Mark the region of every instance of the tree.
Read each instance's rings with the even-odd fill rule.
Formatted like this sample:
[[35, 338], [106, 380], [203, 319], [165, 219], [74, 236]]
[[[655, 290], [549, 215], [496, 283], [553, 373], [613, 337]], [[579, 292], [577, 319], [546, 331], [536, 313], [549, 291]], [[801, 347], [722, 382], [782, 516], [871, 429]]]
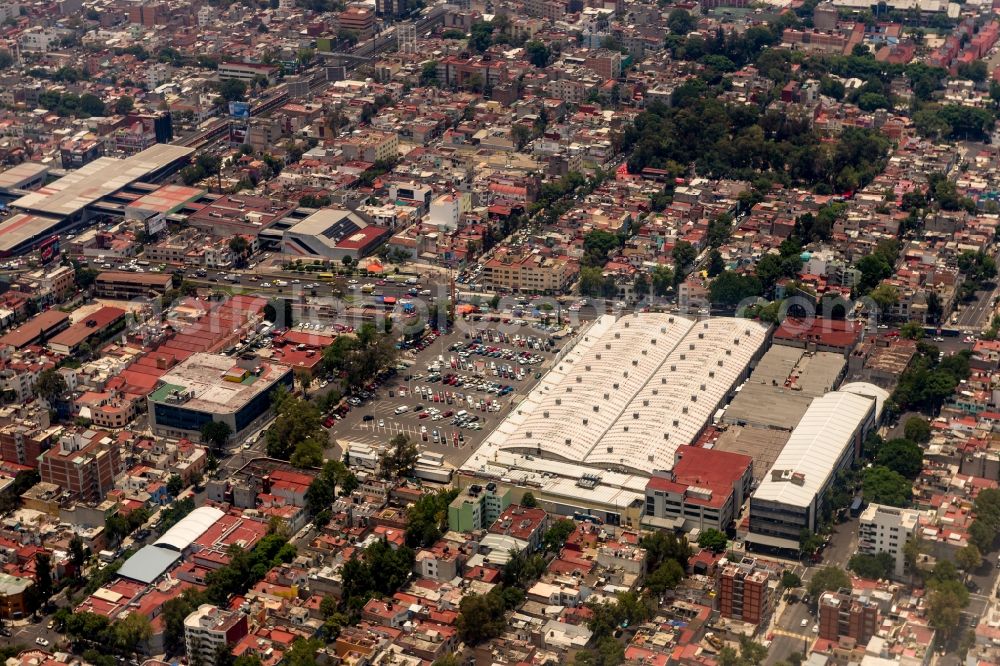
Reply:
[[300, 369], [295, 371], [295, 378], [303, 389], [303, 396], [308, 397], [308, 390], [312, 383], [312, 376], [306, 369]]
[[857, 554], [851, 557], [848, 563], [848, 568], [856, 573], [860, 577], [874, 580], [887, 579], [891, 577], [894, 571], [895, 565], [892, 555], [886, 552], [880, 552], [874, 555], [863, 553]]
[[706, 266], [706, 270], [709, 277], [715, 277], [722, 273], [725, 270], [726, 266], [725, 262], [721, 254], [718, 250], [713, 248], [709, 253]]
[[35, 392], [47, 401], [52, 406], [60, 397], [64, 395], [68, 388], [63, 375], [54, 369], [47, 369], [38, 374], [35, 384]]
[[968, 574], [972, 572], [982, 564], [982, 558], [981, 553], [975, 543], [971, 543], [958, 550], [955, 554], [955, 561], [959, 568], [960, 568]]
[[246, 239], [240, 235], [235, 235], [229, 239], [228, 246], [231, 252], [238, 257], [241, 262], [249, 250], [250, 246]]
[[437, 493], [424, 493], [407, 511], [406, 543], [412, 547], [425, 547], [431, 545], [441, 537], [443, 525], [447, 517], [448, 506], [458, 493], [458, 489], [443, 489]]
[[912, 340], [920, 340], [924, 335], [924, 328], [919, 322], [910, 321], [903, 324], [900, 328], [900, 333], [902, 337]]
[[897, 472], [883, 466], [875, 466], [865, 470], [862, 485], [864, 499], [869, 502], [899, 507], [907, 507], [912, 499], [912, 483]]
[[53, 592], [51, 564], [51, 556], [46, 552], [38, 552], [35, 556], [35, 566], [36, 570], [35, 585], [35, 589], [42, 603], [47, 603]]
[[244, 101], [246, 97], [247, 87], [246, 83], [237, 79], [224, 79], [217, 85], [217, 90], [221, 98], [224, 102], [239, 101]]
[[647, 577], [645, 585], [647, 593], [657, 598], [663, 595], [667, 590], [674, 589], [684, 577], [684, 571], [678, 563], [672, 559], [668, 559]]
[[538, 505], [537, 501], [533, 494], [529, 491], [524, 494], [521, 499], [520, 504], [522, 507], [529, 508], [536, 508]]
[[674, 560], [685, 571], [691, 554], [691, 550], [686, 538], [682, 536], [678, 538], [675, 534], [658, 531], [643, 537], [640, 541], [640, 546], [646, 550], [647, 556], [647, 569], [654, 570], [668, 560]]
[[637, 299], [641, 300], [646, 298], [650, 291], [650, 284], [646, 273], [640, 272], [637, 274], [633, 284], [633, 289], [636, 295]]
[[762, 292], [761, 282], [754, 276], [741, 274], [728, 270], [723, 272], [712, 281], [709, 289], [711, 301], [717, 304], [733, 306], [747, 299], [759, 296]]
[[173, 474], [168, 478], [167, 485], [167, 492], [173, 497], [177, 497], [184, 488], [184, 483], [181, 477], [177, 474]]
[[553, 524], [546, 532], [543, 536], [543, 543], [546, 549], [551, 552], [558, 552], [563, 546], [568, 538], [576, 529], [576, 525], [574, 521], [569, 519], [560, 519]]
[[389, 479], [399, 478], [410, 473], [419, 456], [419, 451], [414, 443], [404, 434], [400, 433], [389, 440], [389, 448], [380, 459], [380, 469], [383, 477]]
[[927, 598], [926, 612], [929, 623], [945, 637], [950, 637], [961, 625], [961, 611], [967, 602], [963, 603], [961, 594], [951, 586], [932, 590]]
[[232, 434], [232, 430], [228, 423], [220, 421], [209, 421], [204, 424], [201, 429], [201, 437], [202, 441], [208, 444], [212, 449], [217, 450], [224, 448]]
[[671, 255], [675, 263], [677, 272], [683, 272], [690, 267], [697, 257], [697, 251], [692, 244], [686, 241], [678, 241], [671, 251]]
[[896, 472], [907, 479], [915, 479], [923, 469], [923, 454], [919, 446], [910, 440], [897, 438], [887, 442], [876, 452], [875, 463]]
[[531, 129], [522, 123], [515, 123], [511, 126], [510, 137], [516, 149], [520, 151], [531, 139]]
[[320, 467], [323, 463], [323, 452], [324, 448], [323, 444], [311, 437], [304, 440], [297, 445], [290, 458], [289, 461], [293, 466], [301, 469], [316, 468]]
[[83, 540], [79, 535], [74, 534], [69, 543], [70, 556], [71, 562], [75, 568], [78, 576], [82, 574], [83, 567], [86, 561], [86, 552]]
[[128, 96], [122, 96], [117, 99], [114, 108], [114, 112], [119, 115], [125, 115], [132, 111], [134, 107], [134, 100]]
[[525, 44], [525, 50], [528, 56], [528, 60], [535, 66], [539, 68], [543, 68], [547, 65], [551, 55], [550, 49], [543, 43], [537, 40], [531, 40]]
[[898, 303], [899, 299], [899, 291], [896, 286], [886, 283], [882, 283], [870, 292], [869, 296], [884, 312], [888, 312], [890, 308]]
[[694, 17], [686, 10], [680, 8], [676, 8], [668, 15], [667, 25], [672, 33], [678, 35], [686, 35], [693, 31], [697, 23]]
[[791, 571], [786, 571], [782, 573], [781, 581], [781, 585], [788, 589], [800, 587], [802, 584], [802, 580], [798, 575]]
[[652, 270], [651, 283], [653, 291], [656, 296], [663, 297], [667, 294], [672, 287], [674, 280], [674, 275], [672, 270], [666, 266], [657, 266]]
[[283, 399], [277, 406], [278, 415], [273, 424], [266, 434], [267, 452], [270, 457], [288, 460], [301, 443], [311, 438], [317, 441], [323, 441], [327, 436], [322, 427], [319, 411], [312, 402], [289, 396]]
[[486, 595], [468, 594], [461, 599], [456, 625], [460, 638], [469, 645], [476, 645], [486, 640], [500, 635], [506, 627], [503, 604], [499, 600], [497, 595], [493, 595], [492, 592]]
[[822, 592], [829, 591], [836, 591], [842, 588], [850, 587], [850, 580], [846, 573], [838, 567], [832, 566], [827, 566], [815, 572], [809, 583], [808, 592], [814, 598], [819, 596]]
[[727, 547], [728, 541], [725, 534], [713, 528], [709, 528], [700, 534], [698, 540], [698, 545], [703, 548], [711, 550], [716, 553], [720, 553], [725, 551]]

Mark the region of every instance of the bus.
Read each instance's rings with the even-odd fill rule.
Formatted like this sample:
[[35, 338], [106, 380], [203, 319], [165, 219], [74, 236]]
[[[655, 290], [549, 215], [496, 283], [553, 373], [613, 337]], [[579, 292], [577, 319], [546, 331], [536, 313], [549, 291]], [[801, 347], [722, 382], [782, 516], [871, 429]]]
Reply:
[[335, 276], [331, 273], [318, 273], [317, 277], [321, 280], [333, 280]]

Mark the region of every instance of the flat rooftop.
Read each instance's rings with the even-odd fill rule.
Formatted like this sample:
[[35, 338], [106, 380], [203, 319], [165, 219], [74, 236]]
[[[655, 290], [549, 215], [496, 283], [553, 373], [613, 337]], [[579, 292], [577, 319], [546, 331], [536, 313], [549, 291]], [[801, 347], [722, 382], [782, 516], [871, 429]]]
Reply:
[[195, 149], [167, 144], [157, 144], [139, 153], [124, 159], [102, 157], [51, 183], [12, 202], [10, 206], [28, 211], [63, 217], [72, 215], [102, 198], [165, 167], [192, 154]]
[[238, 367], [238, 359], [219, 354], [195, 353], [161, 377], [162, 384], [150, 396], [151, 401], [174, 405], [189, 409], [213, 413], [237, 411], [258, 395], [265, 391], [279, 378], [291, 370], [285, 366], [271, 364], [257, 358], [253, 370]]
[[730, 426], [720, 434], [714, 443], [713, 448], [720, 451], [743, 454], [753, 458], [753, 476], [755, 481], [760, 482], [774, 463], [790, 437], [791, 433], [786, 431], [753, 427]]
[[24, 162], [4, 171], [0, 172], [0, 188], [7, 189], [19, 188], [25, 181], [31, 180], [49, 171], [49, 166], [36, 162]]
[[813, 399], [835, 389], [839, 383], [846, 367], [846, 361], [842, 354], [827, 352], [808, 352], [799, 348], [780, 345], [774, 345], [769, 349], [726, 411], [724, 422], [728, 424], [773, 428], [791, 431], [805, 413]]

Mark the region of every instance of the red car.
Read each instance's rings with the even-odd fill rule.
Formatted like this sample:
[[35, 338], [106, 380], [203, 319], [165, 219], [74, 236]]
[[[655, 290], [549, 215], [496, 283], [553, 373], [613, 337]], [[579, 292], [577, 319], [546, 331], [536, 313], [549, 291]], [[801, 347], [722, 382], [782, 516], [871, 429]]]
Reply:
[[429, 417], [430, 416], [429, 412], [424, 411], [426, 412], [421, 412], [418, 416], [419, 419], [424, 419]]
[[323, 422], [324, 427], [329, 428], [331, 428], [335, 422], [335, 420], [332, 416], [328, 416]]

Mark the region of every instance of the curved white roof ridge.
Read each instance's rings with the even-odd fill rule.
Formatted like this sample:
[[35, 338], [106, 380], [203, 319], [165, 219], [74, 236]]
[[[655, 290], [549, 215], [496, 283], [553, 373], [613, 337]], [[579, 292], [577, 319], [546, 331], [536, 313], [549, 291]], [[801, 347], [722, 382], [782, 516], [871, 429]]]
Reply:
[[182, 551], [189, 546], [199, 537], [203, 534], [226, 513], [216, 507], [204, 506], [195, 509], [161, 536], [153, 545]]

